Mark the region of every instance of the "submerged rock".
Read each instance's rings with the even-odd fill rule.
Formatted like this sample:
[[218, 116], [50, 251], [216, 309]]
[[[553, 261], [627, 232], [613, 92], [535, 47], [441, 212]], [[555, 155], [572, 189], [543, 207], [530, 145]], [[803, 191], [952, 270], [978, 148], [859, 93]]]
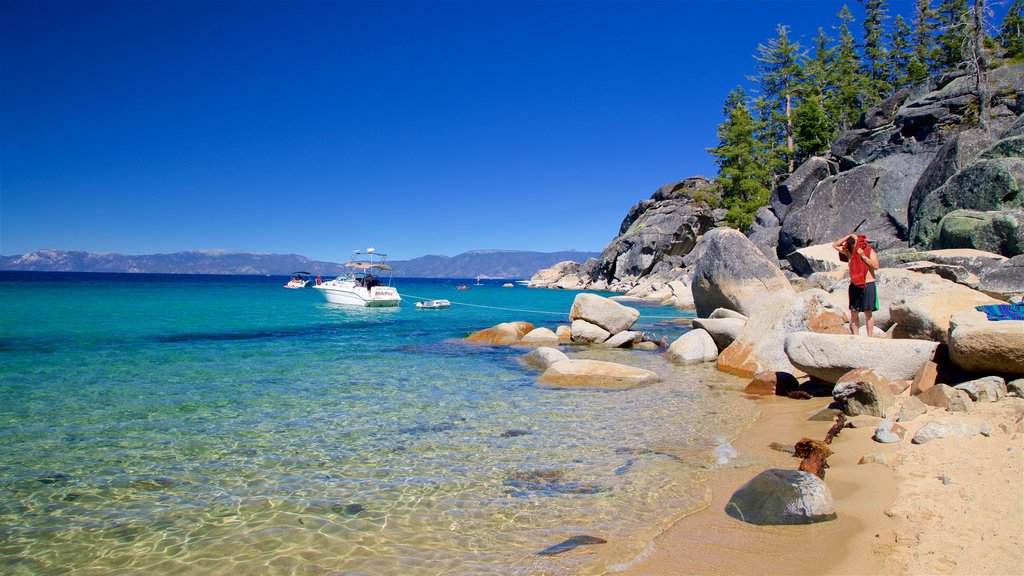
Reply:
[[601, 538], [587, 535], [576, 535], [564, 541], [539, 552], [538, 555], [543, 556], [553, 556], [567, 552], [579, 547], [589, 545], [594, 545], [606, 543], [607, 541]]
[[548, 367], [538, 380], [540, 385], [551, 388], [584, 388], [614, 390], [627, 389], [660, 381], [661, 377], [650, 371], [621, 364], [594, 360], [569, 359], [556, 362]]

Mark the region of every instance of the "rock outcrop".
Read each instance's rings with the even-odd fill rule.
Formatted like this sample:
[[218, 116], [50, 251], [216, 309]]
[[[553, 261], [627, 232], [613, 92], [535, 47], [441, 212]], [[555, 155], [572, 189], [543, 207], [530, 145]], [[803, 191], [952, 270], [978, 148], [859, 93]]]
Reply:
[[767, 296], [778, 293], [789, 294], [795, 293], [788, 280], [774, 263], [770, 261], [741, 233], [733, 229], [721, 228], [710, 232], [705, 236], [703, 253], [694, 270], [692, 285], [695, 306], [698, 316], [706, 316], [719, 307], [736, 311], [748, 316], [759, 309], [758, 303]]
[[808, 374], [824, 381], [835, 383], [846, 373], [859, 368], [869, 368], [878, 375], [894, 380], [912, 380], [926, 362], [932, 361], [939, 343], [925, 340], [868, 338], [850, 335], [818, 334], [809, 332], [797, 332], [787, 335], [785, 343], [785, 351], [793, 365]]

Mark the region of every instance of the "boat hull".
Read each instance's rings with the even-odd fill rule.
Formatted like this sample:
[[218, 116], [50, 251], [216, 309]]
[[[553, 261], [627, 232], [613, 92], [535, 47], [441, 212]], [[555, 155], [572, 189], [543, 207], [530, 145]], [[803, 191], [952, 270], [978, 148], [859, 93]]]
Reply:
[[341, 282], [331, 281], [313, 287], [320, 291], [328, 303], [364, 307], [394, 307], [399, 305], [401, 298], [396, 289], [392, 287], [380, 286], [375, 287], [368, 291], [366, 288], [354, 285], [348, 282]]

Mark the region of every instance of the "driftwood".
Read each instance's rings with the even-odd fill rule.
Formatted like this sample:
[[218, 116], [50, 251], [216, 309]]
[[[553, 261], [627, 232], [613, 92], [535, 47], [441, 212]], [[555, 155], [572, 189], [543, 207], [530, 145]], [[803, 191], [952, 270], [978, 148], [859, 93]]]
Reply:
[[828, 467], [826, 460], [833, 452], [828, 445], [824, 441], [814, 440], [807, 438], [803, 438], [795, 444], [795, 456], [803, 459], [799, 466], [799, 470], [812, 473], [820, 478], [824, 479], [825, 471]]
[[836, 418], [836, 421], [827, 433], [824, 440], [826, 444], [831, 444], [834, 437], [838, 435], [845, 426], [846, 422], [845, 414], [839, 413]]
[[811, 473], [824, 480], [825, 471], [828, 467], [827, 457], [834, 454], [829, 446], [845, 425], [846, 421], [845, 415], [840, 413], [832, 427], [828, 431], [823, 441], [814, 440], [807, 438], [803, 438], [795, 444], [794, 456], [802, 459], [798, 470]]

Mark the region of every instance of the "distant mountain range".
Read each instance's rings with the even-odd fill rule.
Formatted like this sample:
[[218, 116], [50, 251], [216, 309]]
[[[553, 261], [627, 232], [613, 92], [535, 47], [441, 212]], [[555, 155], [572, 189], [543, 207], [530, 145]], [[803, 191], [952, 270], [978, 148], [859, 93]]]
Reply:
[[[344, 267], [339, 263], [312, 260], [298, 254], [259, 254], [239, 251], [203, 250], [165, 254], [143, 255], [103, 254], [77, 251], [43, 249], [16, 256], [0, 256], [0, 270], [39, 271], [199, 274], [286, 275], [299, 270], [330, 277], [343, 273]], [[452, 278], [477, 278], [528, 279], [539, 270], [567, 260], [583, 262], [600, 254], [595, 252], [565, 251], [549, 253], [525, 251], [493, 250], [475, 250], [452, 257], [440, 255], [425, 256], [405, 261], [390, 261], [395, 277]]]

